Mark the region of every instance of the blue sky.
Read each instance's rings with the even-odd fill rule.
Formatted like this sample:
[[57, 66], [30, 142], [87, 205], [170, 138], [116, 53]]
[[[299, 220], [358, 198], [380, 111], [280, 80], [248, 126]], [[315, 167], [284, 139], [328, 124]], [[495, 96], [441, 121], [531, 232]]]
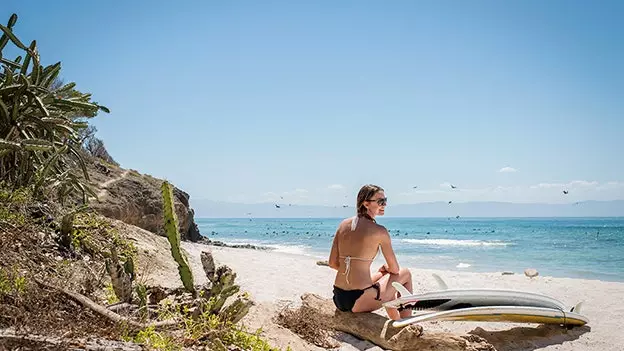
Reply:
[[[329, 204], [352, 203], [361, 184], [374, 183], [383, 186], [394, 203], [411, 203], [451, 199], [457, 201], [561, 202], [624, 199], [624, 69], [624, 2], [618, 1], [309, 1], [305, 2], [199, 1], [31, 1], [3, 0], [0, 19], [4, 23], [14, 11], [20, 17], [14, 30], [23, 41], [37, 40], [44, 63], [63, 62], [62, 78], [77, 82], [79, 90], [91, 92], [95, 100], [111, 108], [111, 114], [98, 116], [94, 121], [110, 153], [122, 166], [170, 180], [197, 199], [242, 202], [284, 201], [303, 204]], [[506, 166], [512, 172], [498, 172]], [[458, 185], [454, 191], [446, 183]]]

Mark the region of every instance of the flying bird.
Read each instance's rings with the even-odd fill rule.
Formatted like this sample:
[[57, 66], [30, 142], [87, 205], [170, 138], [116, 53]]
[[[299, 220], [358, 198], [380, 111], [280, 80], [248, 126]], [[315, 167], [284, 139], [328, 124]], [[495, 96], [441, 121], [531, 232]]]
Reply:
[[567, 194], [566, 195], [570, 192], [567, 190], [563, 190], [563, 194]]
[[451, 204], [452, 202], [453, 201], [448, 201], [448, 204]]
[[281, 206], [277, 204], [275, 204], [276, 209], [277, 208], [281, 208]]
[[413, 186], [413, 190], [414, 189], [418, 188], [418, 186]]
[[283, 196], [280, 196], [281, 199], [283, 199]]
[[451, 184], [450, 187], [453, 189], [457, 188], [457, 187]]

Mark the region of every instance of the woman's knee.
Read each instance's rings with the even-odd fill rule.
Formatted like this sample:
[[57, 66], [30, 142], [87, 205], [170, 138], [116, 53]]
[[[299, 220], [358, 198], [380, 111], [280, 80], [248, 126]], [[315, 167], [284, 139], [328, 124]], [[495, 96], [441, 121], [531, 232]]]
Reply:
[[401, 268], [399, 272], [399, 275], [406, 278], [411, 278], [411, 271], [407, 268]]

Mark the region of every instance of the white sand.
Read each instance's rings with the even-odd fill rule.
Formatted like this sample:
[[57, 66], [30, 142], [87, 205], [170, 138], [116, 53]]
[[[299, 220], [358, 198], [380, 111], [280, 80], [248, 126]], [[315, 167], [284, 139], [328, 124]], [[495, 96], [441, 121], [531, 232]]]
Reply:
[[[585, 301], [581, 313], [591, 319], [588, 325], [568, 331], [558, 326], [543, 326], [532, 324], [489, 323], [485, 322], [426, 322], [422, 324], [425, 331], [441, 331], [457, 333], [473, 333], [485, 338], [500, 351], [510, 350], [624, 350], [624, 334], [620, 325], [624, 320], [624, 283], [539, 276], [531, 279], [518, 272], [514, 275], [503, 275], [499, 273], [478, 273], [430, 270], [411, 267], [415, 291], [420, 292], [437, 289], [437, 285], [430, 273], [437, 273], [446, 281], [450, 288], [492, 288], [511, 289], [542, 293], [558, 299], [571, 307], [580, 301]], [[226, 264], [237, 273], [237, 282], [243, 291], [249, 292], [257, 303], [243, 321], [252, 331], [262, 327], [264, 337], [273, 345], [285, 349], [288, 345], [294, 350], [322, 350], [304, 342], [291, 332], [274, 324], [271, 320], [280, 309], [288, 305], [299, 304], [302, 293], [311, 292], [330, 298], [335, 271], [325, 266], [317, 266], [318, 258], [270, 251], [216, 247], [184, 242], [182, 247], [187, 251], [197, 284], [206, 281], [199, 257], [201, 251], [211, 251], [218, 265]], [[137, 241], [141, 249], [139, 263], [141, 275], [150, 283], [172, 286], [181, 285], [174, 262], [170, 258], [169, 248], [166, 239], [134, 227], [126, 232]], [[341, 335], [342, 350], [380, 350], [380, 348], [347, 335]], [[384, 315], [384, 310], [380, 309], [375, 312]]]
[[[423, 322], [424, 331], [431, 330], [464, 333], [472, 331], [487, 339], [499, 350], [624, 350], [624, 333], [620, 329], [619, 323], [624, 322], [624, 283], [538, 276], [532, 279], [519, 272], [514, 275], [503, 275], [499, 273], [475, 273], [419, 269], [414, 266], [412, 270], [415, 292], [438, 289], [430, 273], [437, 273], [446, 281], [450, 288], [490, 288], [513, 289], [541, 293], [557, 298], [571, 307], [580, 301], [584, 301], [582, 312], [591, 322], [586, 326], [568, 331], [558, 326], [541, 326], [534, 324], [490, 323], [482, 322]], [[229, 265], [238, 275], [237, 280], [243, 290], [250, 292], [256, 301], [283, 304], [287, 301], [298, 301], [304, 292], [311, 292], [330, 298], [335, 271], [325, 266], [316, 265], [317, 258], [267, 251], [210, 247], [217, 263]], [[205, 247], [191, 244], [184, 247], [194, 256]], [[377, 312], [383, 314], [383, 309]]]

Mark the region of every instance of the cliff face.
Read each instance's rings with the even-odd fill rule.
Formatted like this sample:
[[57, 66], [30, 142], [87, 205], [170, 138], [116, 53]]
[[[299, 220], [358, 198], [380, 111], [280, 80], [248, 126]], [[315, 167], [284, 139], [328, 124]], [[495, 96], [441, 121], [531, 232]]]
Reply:
[[[159, 235], [164, 235], [163, 222], [161, 186], [162, 180], [154, 178], [148, 175], [143, 175], [133, 170], [126, 170], [107, 164], [96, 162], [89, 172], [99, 198], [92, 200], [90, 204], [93, 209], [104, 216], [120, 220], [126, 223], [134, 225]], [[189, 195], [178, 188], [174, 188], [175, 204], [182, 240], [198, 241], [203, 239], [194, 220], [194, 212], [189, 203]]]

